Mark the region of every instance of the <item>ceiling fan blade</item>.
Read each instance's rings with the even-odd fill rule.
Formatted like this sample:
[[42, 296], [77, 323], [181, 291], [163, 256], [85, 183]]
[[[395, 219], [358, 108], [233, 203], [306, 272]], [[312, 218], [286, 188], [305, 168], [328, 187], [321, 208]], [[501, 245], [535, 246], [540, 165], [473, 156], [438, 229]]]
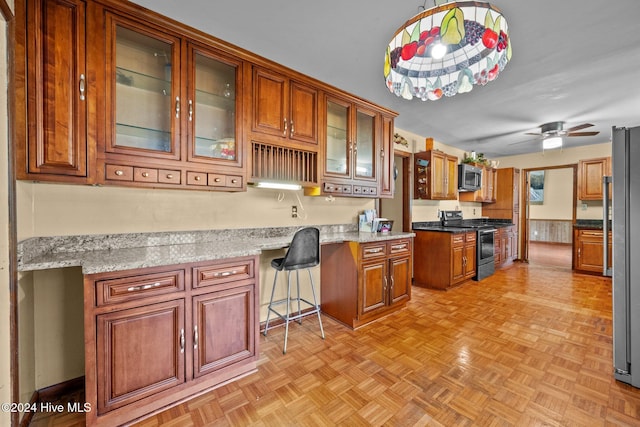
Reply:
[[572, 132], [586, 128], [594, 126], [593, 124], [587, 123], [584, 123], [573, 127], [565, 130], [568, 132]]
[[[540, 139], [538, 138], [532, 138], [534, 139], [529, 139], [521, 141], [510, 143], [508, 144], [509, 146], [522, 144], [525, 143], [529, 143], [534, 141], [538, 141]], [[539, 137], [539, 134], [535, 134], [533, 135], [538, 135]]]
[[566, 135], [570, 137], [579, 136], [593, 136], [598, 134], [601, 132], [595, 131], [591, 131], [587, 132], [571, 132]]
[[525, 133], [525, 135], [529, 135], [540, 136], [542, 135], [539, 133], [531, 133], [527, 132], [529, 133]]

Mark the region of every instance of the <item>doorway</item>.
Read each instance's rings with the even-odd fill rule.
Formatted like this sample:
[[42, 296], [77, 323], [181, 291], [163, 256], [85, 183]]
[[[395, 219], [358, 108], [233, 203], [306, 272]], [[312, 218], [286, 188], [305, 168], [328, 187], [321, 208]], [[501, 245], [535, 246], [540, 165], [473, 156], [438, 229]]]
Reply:
[[385, 199], [378, 199], [380, 203], [378, 209], [380, 216], [394, 221], [393, 230], [407, 232], [411, 231], [410, 198], [410, 177], [411, 153], [400, 151], [395, 151], [394, 156], [394, 194], [393, 198]]
[[522, 237], [522, 257], [523, 261], [542, 266], [556, 267], [570, 270], [572, 266], [573, 252], [573, 226], [576, 215], [577, 165], [565, 165], [552, 167], [525, 169], [524, 188], [523, 187], [525, 206]]

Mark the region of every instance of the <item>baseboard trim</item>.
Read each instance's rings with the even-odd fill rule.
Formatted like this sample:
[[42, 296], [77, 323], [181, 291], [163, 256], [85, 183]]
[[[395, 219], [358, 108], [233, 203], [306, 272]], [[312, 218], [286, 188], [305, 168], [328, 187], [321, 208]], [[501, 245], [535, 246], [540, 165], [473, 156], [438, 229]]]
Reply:
[[[29, 402], [30, 406], [34, 406], [39, 407], [42, 402], [54, 402], [58, 400], [66, 394], [82, 390], [84, 390], [85, 384], [85, 377], [83, 376], [57, 384], [43, 388], [34, 392]], [[20, 423], [20, 427], [28, 427], [33, 419], [35, 412], [26, 412]]]

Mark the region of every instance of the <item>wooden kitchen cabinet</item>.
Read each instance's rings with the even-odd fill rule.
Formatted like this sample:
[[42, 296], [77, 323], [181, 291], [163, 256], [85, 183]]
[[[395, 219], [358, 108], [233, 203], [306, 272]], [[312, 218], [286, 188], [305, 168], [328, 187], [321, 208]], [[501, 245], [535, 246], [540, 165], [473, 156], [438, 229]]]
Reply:
[[394, 179], [394, 118], [383, 114], [381, 115], [382, 129], [381, 139], [380, 160], [380, 189], [379, 196], [382, 198], [389, 198], [393, 197], [395, 180]]
[[497, 195], [497, 174], [496, 169], [485, 165], [475, 165], [482, 169], [482, 174], [481, 189], [476, 191], [461, 191], [458, 196], [460, 201], [478, 202], [487, 203], [495, 203]]
[[321, 308], [323, 313], [354, 329], [401, 308], [410, 300], [411, 292], [412, 257], [412, 239], [401, 238], [378, 242], [364, 243], [351, 242], [322, 245], [321, 281]]
[[[611, 157], [603, 157], [585, 160], [580, 160], [578, 164], [578, 199], [583, 201], [590, 200], [602, 200], [604, 195], [603, 184], [602, 180], [603, 176], [611, 176]], [[608, 196], [611, 197], [611, 191]]]
[[324, 144], [323, 159], [324, 166], [322, 192], [340, 196], [354, 196], [377, 197], [379, 190], [379, 154], [381, 149], [380, 132], [377, 128], [380, 124], [380, 113], [347, 97], [331, 94], [323, 97], [322, 107], [323, 107], [326, 140]]
[[[502, 168], [496, 170], [496, 199], [495, 203], [483, 205], [482, 214], [490, 218], [510, 220], [514, 225], [504, 230], [507, 235], [503, 235], [501, 245], [502, 255], [501, 260], [501, 264], [518, 258], [519, 240], [519, 226], [520, 208], [519, 206], [520, 170], [515, 168]], [[498, 231], [504, 231], [502, 228]], [[504, 252], [507, 247], [508, 251]]]
[[[574, 243], [573, 241], [574, 254], [573, 261], [574, 269], [580, 272], [602, 274], [604, 267], [604, 259], [603, 248], [604, 242], [602, 229], [574, 229]], [[608, 259], [612, 261], [612, 235], [609, 231]]]
[[[252, 131], [275, 137], [274, 142], [286, 145], [297, 142], [318, 145], [318, 90], [310, 85], [291, 78], [283, 74], [254, 65], [252, 76]], [[268, 140], [271, 138], [267, 137], [262, 139]]]
[[258, 357], [258, 326], [257, 257], [244, 257], [225, 260], [86, 275], [84, 281], [85, 305], [85, 355], [86, 399], [96, 410], [87, 413], [87, 425], [117, 425], [124, 424], [255, 370]]
[[86, 2], [81, 0], [29, 0], [16, 5], [17, 20], [26, 19], [27, 31], [17, 32], [16, 57], [26, 57], [26, 62], [16, 61], [16, 75], [27, 77], [20, 82], [26, 85], [26, 91], [18, 89], [16, 95], [18, 104], [26, 107], [26, 118], [16, 126], [17, 137], [25, 144], [16, 144], [17, 165], [16, 172], [18, 179], [30, 179], [87, 183], [90, 171], [87, 142], [87, 102], [88, 92], [87, 69], [85, 50], [86, 30]]
[[496, 269], [510, 264], [518, 257], [518, 235], [517, 228], [514, 224], [513, 226], [499, 227], [494, 234], [494, 244], [495, 248], [494, 253], [494, 261]]
[[418, 286], [444, 290], [460, 284], [476, 275], [476, 253], [477, 247], [476, 232], [454, 233], [435, 231], [416, 231], [415, 244], [415, 253], [416, 261], [414, 275], [414, 284]]
[[458, 158], [447, 154], [438, 150], [432, 150], [414, 154], [414, 199], [445, 200], [458, 200]]
[[[105, 137], [98, 140], [98, 182], [125, 185], [236, 191], [245, 190], [243, 147], [236, 141], [241, 141], [242, 81], [243, 62], [227, 54], [168, 30], [105, 10], [104, 15], [105, 29], [103, 45], [107, 46], [104, 59], [105, 98]], [[215, 185], [207, 179], [209, 174], [224, 175]], [[129, 168], [145, 169], [140, 175], [126, 173]], [[230, 176], [240, 185], [227, 185], [226, 176]], [[200, 179], [190, 179], [191, 174]]]

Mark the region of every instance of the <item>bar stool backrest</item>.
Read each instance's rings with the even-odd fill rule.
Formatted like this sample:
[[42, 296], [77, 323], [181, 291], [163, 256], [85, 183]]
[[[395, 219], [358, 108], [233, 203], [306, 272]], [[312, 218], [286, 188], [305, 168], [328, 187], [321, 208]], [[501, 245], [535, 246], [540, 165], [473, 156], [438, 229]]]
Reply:
[[314, 227], [307, 227], [297, 231], [294, 236], [282, 263], [281, 269], [286, 270], [294, 270], [313, 267], [318, 265], [320, 260], [319, 245], [319, 229]]

